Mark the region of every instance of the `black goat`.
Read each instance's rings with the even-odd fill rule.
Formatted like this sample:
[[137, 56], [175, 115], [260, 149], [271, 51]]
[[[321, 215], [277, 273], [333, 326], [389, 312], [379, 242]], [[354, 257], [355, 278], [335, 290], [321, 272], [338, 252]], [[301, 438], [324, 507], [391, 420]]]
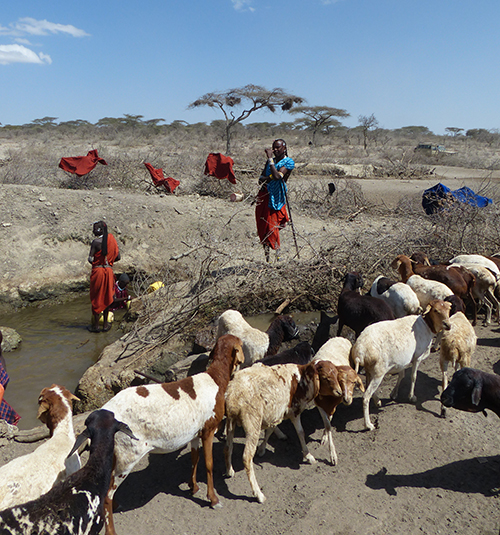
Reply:
[[396, 319], [394, 314], [388, 304], [380, 299], [367, 295], [361, 295], [357, 290], [363, 287], [363, 280], [361, 275], [357, 272], [352, 272], [345, 275], [343, 281], [344, 285], [339, 297], [337, 311], [339, 320], [337, 336], [340, 336], [343, 326], [346, 325], [355, 331], [356, 337], [369, 325], [380, 321]]
[[274, 355], [267, 356], [257, 362], [259, 362], [268, 366], [279, 364], [294, 364], [301, 365], [308, 364], [313, 358], [315, 353], [310, 344], [304, 341], [299, 343], [294, 347], [280, 352]]
[[317, 352], [321, 346], [323, 346], [330, 338], [330, 327], [335, 324], [338, 320], [338, 316], [331, 317], [327, 315], [324, 311], [320, 311], [320, 321], [318, 325], [311, 344], [313, 351]]
[[72, 455], [86, 440], [90, 438], [90, 456], [85, 466], [36, 500], [0, 512], [0, 533], [12, 535], [98, 535], [104, 525], [104, 501], [109, 489], [113, 464], [114, 436], [116, 432], [121, 431], [136, 440], [128, 425], [116, 420], [112, 412], [101, 409], [90, 414], [85, 421], [86, 429], [77, 438], [74, 446], [68, 457]]
[[441, 401], [444, 407], [451, 407], [462, 411], [471, 412], [479, 412], [483, 411], [486, 415], [485, 408], [495, 412], [500, 418], [500, 376], [495, 374], [491, 374], [472, 368], [463, 368], [455, 372], [451, 381], [441, 396]]

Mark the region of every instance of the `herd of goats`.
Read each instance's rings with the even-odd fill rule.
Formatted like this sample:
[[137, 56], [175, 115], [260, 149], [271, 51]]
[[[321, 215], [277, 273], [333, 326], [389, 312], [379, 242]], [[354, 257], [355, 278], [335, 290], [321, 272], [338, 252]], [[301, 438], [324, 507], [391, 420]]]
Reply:
[[[73, 394], [58, 384], [42, 390], [39, 399], [38, 417], [50, 430], [50, 438], [30, 454], [15, 459], [0, 468], [0, 534], [98, 534], [105, 525], [107, 535], [115, 534], [113, 519], [113, 496], [119, 486], [142, 458], [150, 452], [169, 453], [191, 444], [192, 470], [189, 485], [193, 494], [198, 491], [196, 476], [201, 437], [207, 474], [207, 497], [212, 507], [220, 506], [213, 482], [213, 436], [225, 436], [224, 451], [227, 477], [233, 476], [232, 455], [235, 426], [243, 427], [245, 434], [243, 462], [253, 494], [260, 504], [266, 499], [256, 479], [253, 466], [254, 454], [263, 455], [272, 432], [284, 437], [278, 425], [287, 418], [295, 427], [306, 463], [316, 463], [307, 446], [300, 415], [306, 408], [317, 407], [324, 423], [323, 444], [328, 446], [331, 464], [338, 463], [330, 421], [339, 403], [351, 404], [355, 387], [363, 391], [363, 408], [365, 429], [373, 430], [369, 409], [370, 399], [380, 406], [376, 392], [386, 374], [399, 374], [390, 398], [395, 399], [406, 368], [411, 367], [410, 403], [416, 401], [414, 392], [419, 364], [434, 350], [439, 349], [443, 379], [441, 399], [443, 417], [447, 407], [474, 412], [490, 409], [500, 416], [500, 377], [470, 367], [477, 340], [474, 330], [479, 309], [485, 308], [485, 324], [491, 322], [492, 312], [499, 316], [500, 259], [478, 255], [461, 255], [444, 264], [431, 264], [425, 255], [415, 254], [411, 258], [399, 254], [391, 265], [401, 276], [400, 283], [382, 276], [375, 279], [368, 294], [362, 294], [363, 280], [358, 272], [345, 274], [335, 319], [323, 313], [312, 343], [302, 342], [279, 353], [281, 344], [297, 338], [298, 328], [290, 316], [277, 316], [266, 332], [251, 327], [237, 310], [226, 310], [218, 319], [217, 339], [205, 371], [171, 382], [134, 386], [124, 389], [86, 418], [84, 431], [75, 439], [72, 415]], [[344, 325], [355, 331], [355, 343], [341, 336]], [[90, 450], [87, 462], [82, 468], [79, 455], [85, 443]], [[456, 372], [448, 385], [447, 370], [449, 363]], [[337, 336], [330, 337], [331, 323], [337, 323]], [[472, 322], [465, 315], [465, 302], [471, 311]], [[362, 368], [365, 376], [364, 384], [359, 372]], [[261, 430], [266, 431], [259, 446]]]

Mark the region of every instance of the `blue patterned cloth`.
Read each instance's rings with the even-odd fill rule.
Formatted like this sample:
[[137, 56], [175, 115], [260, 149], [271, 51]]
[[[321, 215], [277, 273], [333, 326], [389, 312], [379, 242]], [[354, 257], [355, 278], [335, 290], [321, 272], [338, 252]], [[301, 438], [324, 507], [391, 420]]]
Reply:
[[[284, 205], [286, 201], [286, 196], [287, 188], [286, 183], [282, 180], [270, 180], [267, 184], [267, 190], [269, 194], [269, 207], [274, 210], [280, 210]], [[290, 157], [285, 157], [274, 165], [279, 172], [282, 167], [288, 170], [293, 170], [295, 166], [294, 162]], [[266, 176], [272, 176], [269, 162], [266, 166]]]

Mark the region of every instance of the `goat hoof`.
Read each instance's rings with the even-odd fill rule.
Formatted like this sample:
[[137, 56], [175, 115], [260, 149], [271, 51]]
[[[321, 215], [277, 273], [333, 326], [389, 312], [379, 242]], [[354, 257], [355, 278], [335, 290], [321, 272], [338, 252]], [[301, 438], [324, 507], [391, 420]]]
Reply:
[[414, 394], [413, 396], [409, 397], [409, 402], [413, 404], [416, 404], [417, 400], [417, 398]]
[[232, 468], [228, 470], [227, 470], [225, 474], [225, 477], [230, 478], [234, 477], [235, 473], [234, 469]]
[[313, 455], [309, 453], [305, 457], [306, 462], [308, 462], [310, 464], [316, 464], [317, 462]]
[[441, 418], [446, 418], [446, 409], [447, 408], [443, 407], [441, 409], [441, 415], [440, 413]]
[[266, 499], [265, 495], [261, 492], [257, 494], [256, 497], [259, 503], [263, 504], [266, 500]]
[[220, 502], [216, 502], [218, 503], [212, 504], [210, 505], [211, 509], [217, 509], [222, 508], [222, 504]]

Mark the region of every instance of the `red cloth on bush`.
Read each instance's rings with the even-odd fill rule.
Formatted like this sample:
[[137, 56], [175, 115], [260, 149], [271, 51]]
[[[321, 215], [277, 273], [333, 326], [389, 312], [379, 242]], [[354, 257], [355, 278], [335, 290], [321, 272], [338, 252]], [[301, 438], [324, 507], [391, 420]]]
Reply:
[[204, 174], [220, 179], [228, 179], [232, 184], [236, 184], [236, 179], [233, 170], [233, 166], [234, 162], [231, 157], [226, 156], [219, 153], [210, 153], [207, 158], [205, 165], [205, 169]]
[[75, 174], [81, 177], [88, 173], [97, 166], [97, 162], [107, 166], [107, 163], [104, 159], [99, 157], [96, 149], [95, 149], [88, 152], [86, 156], [70, 157], [62, 158], [58, 166], [65, 171]]
[[164, 177], [163, 170], [162, 168], [157, 169], [153, 167], [150, 163], [144, 163], [149, 172], [153, 181], [155, 187], [165, 186], [169, 193], [173, 193], [175, 189], [181, 182], [171, 177]]

